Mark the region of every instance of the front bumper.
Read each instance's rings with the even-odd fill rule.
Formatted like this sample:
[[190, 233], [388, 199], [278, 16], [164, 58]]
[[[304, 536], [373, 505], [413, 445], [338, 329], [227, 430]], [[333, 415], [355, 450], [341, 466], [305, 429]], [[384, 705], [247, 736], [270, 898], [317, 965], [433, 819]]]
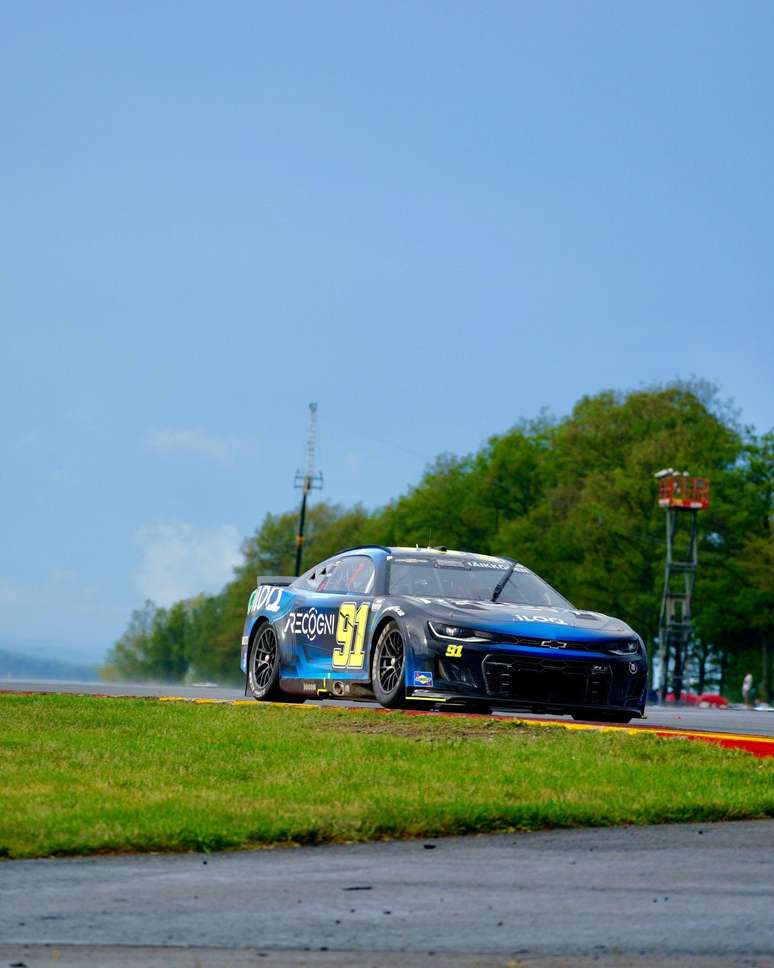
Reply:
[[[448, 699], [468, 700], [544, 712], [574, 712], [587, 711], [643, 714], [646, 695], [647, 667], [644, 655], [619, 656], [608, 653], [571, 655], [546, 650], [545, 654], [535, 654], [535, 650], [528, 651], [491, 649], [476, 651], [466, 648], [458, 659], [439, 654], [434, 657], [433, 693], [441, 694]], [[415, 689], [412, 694], [419, 697], [424, 691]]]

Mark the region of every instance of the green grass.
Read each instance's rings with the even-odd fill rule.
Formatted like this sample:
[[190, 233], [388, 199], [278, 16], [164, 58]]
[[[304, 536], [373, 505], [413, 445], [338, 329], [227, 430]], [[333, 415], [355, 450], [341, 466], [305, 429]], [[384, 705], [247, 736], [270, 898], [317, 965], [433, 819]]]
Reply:
[[205, 850], [280, 844], [364, 840], [557, 827], [717, 820], [774, 816], [774, 761], [698, 743], [619, 733], [567, 731], [484, 719], [409, 717], [399, 714], [265, 705], [233, 706], [170, 704], [134, 699], [0, 695], [0, 857], [31, 857], [102, 852]]

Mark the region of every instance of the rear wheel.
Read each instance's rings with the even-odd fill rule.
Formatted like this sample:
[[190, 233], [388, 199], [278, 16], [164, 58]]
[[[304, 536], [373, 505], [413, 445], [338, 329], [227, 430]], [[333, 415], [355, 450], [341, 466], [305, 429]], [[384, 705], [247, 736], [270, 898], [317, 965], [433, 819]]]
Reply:
[[399, 627], [395, 622], [390, 622], [383, 629], [376, 644], [372, 667], [372, 688], [377, 701], [384, 706], [394, 708], [404, 705], [406, 700], [404, 679], [405, 661], [405, 647]]
[[259, 701], [266, 700], [293, 703], [303, 703], [306, 697], [284, 693], [279, 686], [279, 648], [276, 634], [271, 624], [265, 621], [254, 635], [248, 661], [248, 684], [253, 697]]
[[276, 634], [270, 624], [266, 622], [259, 629], [254, 637], [248, 660], [248, 682], [251, 693], [256, 700], [269, 700], [278, 698], [279, 690], [278, 682], [279, 672], [279, 652]]

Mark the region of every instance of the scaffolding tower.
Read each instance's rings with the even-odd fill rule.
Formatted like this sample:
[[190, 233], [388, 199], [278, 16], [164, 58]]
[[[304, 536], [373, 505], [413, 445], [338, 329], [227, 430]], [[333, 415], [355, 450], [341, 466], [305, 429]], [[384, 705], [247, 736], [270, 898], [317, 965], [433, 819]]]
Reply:
[[709, 506], [709, 481], [670, 468], [659, 471], [655, 476], [659, 483], [659, 505], [666, 510], [666, 555], [664, 589], [662, 598], [659, 626], [659, 695], [661, 703], [666, 699], [669, 683], [669, 667], [672, 662], [672, 689], [675, 701], [679, 702], [682, 696], [685, 665], [693, 635], [692, 604], [698, 561], [697, 527], [699, 511]]

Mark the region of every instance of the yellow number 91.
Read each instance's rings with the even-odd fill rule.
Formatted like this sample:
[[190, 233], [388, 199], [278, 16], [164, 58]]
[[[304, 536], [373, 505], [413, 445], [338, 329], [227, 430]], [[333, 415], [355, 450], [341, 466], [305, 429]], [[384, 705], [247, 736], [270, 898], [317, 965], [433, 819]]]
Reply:
[[369, 608], [368, 603], [359, 604], [351, 602], [341, 604], [339, 610], [336, 629], [336, 636], [337, 648], [333, 650], [332, 662], [333, 668], [343, 668], [362, 669], [364, 661], [364, 644]]

